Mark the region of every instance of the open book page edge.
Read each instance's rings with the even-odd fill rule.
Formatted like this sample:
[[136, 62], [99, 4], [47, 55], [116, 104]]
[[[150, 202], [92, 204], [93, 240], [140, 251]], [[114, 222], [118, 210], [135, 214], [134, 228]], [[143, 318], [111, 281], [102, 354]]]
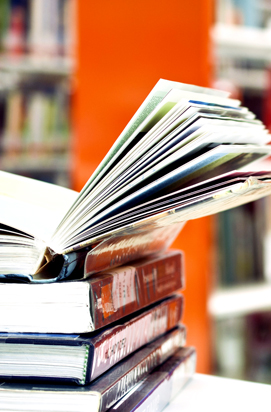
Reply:
[[[271, 147], [265, 146], [254, 147], [247, 145], [236, 145], [230, 146], [224, 145], [220, 145], [206, 153], [178, 168], [130, 195], [110, 206], [96, 216], [85, 223], [80, 228], [85, 230], [89, 226], [99, 223], [102, 219], [106, 219], [113, 214], [117, 214], [124, 210], [135, 206], [141, 202], [144, 202], [146, 198], [151, 196], [154, 191], [157, 193], [162, 191], [170, 185], [175, 190], [173, 186], [180, 185], [180, 179], [183, 184], [196, 183], [197, 179], [205, 174], [209, 179], [212, 175], [208, 176], [208, 173], [215, 173], [219, 166], [223, 170], [219, 173], [224, 173], [228, 171], [228, 167], [223, 166], [228, 162], [232, 162], [236, 159], [237, 164], [233, 164], [235, 169], [238, 162], [245, 162], [247, 164], [264, 156], [271, 152]], [[62, 243], [56, 238], [51, 241], [56, 245]], [[70, 236], [66, 235], [66, 239], [71, 238], [72, 230], [72, 225], [69, 232]], [[53, 250], [59, 247], [54, 245]], [[212, 168], [215, 163], [216, 169]], [[193, 176], [194, 181], [191, 180]], [[76, 236], [74, 231], [74, 237]]]
[[208, 197], [207, 195], [204, 201], [196, 202], [192, 202], [184, 207], [171, 209], [153, 216], [138, 221], [127, 226], [123, 226], [110, 232], [107, 232], [103, 234], [76, 245], [63, 251], [63, 253], [69, 253], [73, 251], [101, 241], [107, 239], [111, 236], [118, 236], [133, 235], [137, 233], [141, 233], [151, 231], [161, 227], [166, 227], [173, 224], [183, 223], [189, 220], [195, 219], [217, 213], [227, 209], [233, 208], [248, 202], [256, 200], [269, 194], [271, 194], [271, 182], [262, 182], [253, 177], [249, 177], [243, 184], [234, 184], [231, 190], [222, 190], [214, 195]]
[[[230, 94], [224, 91], [193, 85], [171, 81], [160, 78], [156, 84], [145, 99], [117, 139], [109, 151], [91, 176], [81, 191], [79, 196], [81, 197], [95, 179], [106, 167], [122, 146], [137, 128], [147, 117], [171, 89], [177, 89], [195, 93], [202, 93], [222, 98], [227, 98]], [[238, 105], [238, 101], [232, 100], [233, 105]]]
[[77, 192], [63, 187], [37, 180], [6, 172], [0, 171], [0, 187], [1, 211], [0, 222], [11, 227], [15, 228], [46, 242], [52, 235], [59, 222], [78, 196]]
[[[80, 222], [81, 222], [81, 217], [83, 218], [82, 212], [85, 213], [86, 208], [88, 207], [88, 205], [91, 200], [91, 199], [99, 198], [101, 197], [101, 195], [96, 195], [97, 189], [100, 187], [100, 191], [103, 190], [103, 182], [109, 179], [108, 178], [102, 179], [102, 181], [98, 184], [98, 186], [94, 189], [95, 190], [88, 194], [87, 193], [85, 199], [82, 199], [80, 206], [75, 209], [73, 208], [73, 211], [72, 214], [69, 213], [70, 216], [66, 215], [62, 222], [64, 224], [62, 225], [62, 229], [60, 229], [59, 235], [64, 230], [65, 230], [64, 227], [68, 225], [68, 223], [71, 217], [74, 216], [77, 219], [80, 217]], [[233, 131], [233, 126], [235, 126], [238, 127], [239, 130], [241, 128], [241, 131], [243, 127], [244, 133], [248, 133], [251, 129], [251, 125], [249, 129], [247, 123], [236, 122], [237, 119], [230, 120], [220, 120], [220, 117], [219, 116], [214, 118], [209, 119], [209, 123], [210, 121], [215, 124], [216, 126], [217, 124], [221, 126], [227, 123], [232, 127], [230, 127], [230, 130], [232, 132]], [[206, 124], [208, 125], [208, 118], [204, 118], [202, 115], [197, 114], [197, 116], [200, 116], [198, 120], [196, 120], [196, 123], [194, 123], [194, 126], [190, 126], [190, 129], [192, 127], [192, 132], [197, 122], [201, 122], [199, 123], [199, 127], [202, 122], [203, 125], [205, 125], [206, 128]], [[266, 130], [264, 130], [264, 126], [262, 124], [255, 123], [254, 127], [259, 128], [260, 129], [260, 133], [262, 132], [264, 135], [264, 142], [268, 141], [269, 139], [267, 138], [266, 133], [268, 132]], [[180, 126], [174, 131], [175, 135]], [[237, 141], [237, 143], [242, 143], [242, 141]], [[139, 176], [139, 180], [141, 181], [142, 180], [141, 177]], [[186, 141], [189, 140], [189, 137], [187, 139], [185, 139], [185, 143]], [[82, 212], [81, 212], [81, 217], [80, 217], [80, 209]], [[105, 202], [102, 203], [104, 207]], [[248, 143], [250, 143], [250, 140], [248, 140]], [[166, 159], [166, 165], [168, 163]], [[109, 200], [111, 200], [111, 197], [109, 197]], [[79, 215], [76, 217], [76, 214], [79, 214]], [[231, 143], [233, 143], [233, 141], [231, 140]], [[228, 143], [228, 140], [225, 143]], [[181, 144], [181, 147], [184, 143]], [[183, 149], [179, 149], [179, 150], [183, 150]], [[148, 171], [146, 176], [148, 175]], [[110, 176], [110, 180], [112, 176]], [[254, 141], [251, 142], [254, 143]], [[150, 169], [150, 167], [147, 168]], [[118, 193], [119, 193], [119, 190], [118, 190]], [[92, 203], [93, 203], [93, 200], [92, 200]], [[170, 135], [171, 136], [172, 133]], [[173, 149], [171, 151], [173, 151]]]

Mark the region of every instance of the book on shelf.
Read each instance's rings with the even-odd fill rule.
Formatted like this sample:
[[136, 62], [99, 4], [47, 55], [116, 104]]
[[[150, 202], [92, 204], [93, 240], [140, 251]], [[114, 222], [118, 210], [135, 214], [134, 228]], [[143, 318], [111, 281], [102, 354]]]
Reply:
[[[271, 173], [266, 171], [250, 172], [248, 168], [252, 162], [268, 157], [271, 153], [270, 136], [263, 124], [246, 108], [241, 106], [239, 101], [230, 98], [223, 92], [160, 79], [157, 83], [88, 181], [80, 193], [7, 173], [1, 171], [1, 217], [0, 256], [2, 277], [18, 275], [18, 279], [41, 281], [60, 279], [70, 275], [81, 276], [86, 254], [97, 257], [104, 241], [114, 249], [115, 240], [119, 246], [121, 237], [124, 244], [130, 243], [149, 254], [153, 253], [152, 246], [163, 249], [173, 241], [186, 221], [219, 212], [259, 198], [271, 193]], [[117, 258], [111, 259], [112, 255], [103, 253], [103, 269], [119, 265]], [[140, 244], [140, 239], [145, 242], [144, 247]]]
[[2, 11], [4, 11], [4, 16], [2, 16], [2, 41], [4, 49], [4, 52], [13, 57], [17, 57], [23, 54], [27, 51], [27, 34], [29, 23], [29, 5], [27, 0], [15, 1], [17, 0], [3, 0]]
[[1, 51], [12, 57], [16, 57], [24, 55], [28, 53], [42, 58], [60, 55], [73, 56], [74, 38], [75, 24], [74, 20], [75, 4], [75, 0], [1, 0], [1, 6], [0, 33]]
[[[93, 380], [130, 354], [176, 327], [181, 321], [183, 310], [183, 295], [174, 295], [134, 315], [125, 318], [91, 334], [81, 335], [68, 334], [0, 333], [0, 351], [1, 355], [0, 366], [0, 379], [16, 378], [38, 380], [37, 379], [75, 382], [83, 385]], [[69, 323], [69, 317], [65, 321]]]
[[[146, 388], [163, 389], [168, 392], [163, 394], [166, 400], [180, 390], [193, 374], [195, 366], [195, 353], [193, 348], [177, 348], [175, 342], [170, 341], [170, 337], [165, 336], [150, 347], [146, 347], [118, 364], [100, 378], [88, 385], [83, 387], [68, 385], [55, 385], [32, 383], [15, 383], [5, 382], [0, 385], [0, 410], [5, 411], [8, 404], [10, 411], [23, 411], [26, 404], [29, 412], [38, 411], [47, 412], [56, 411], [83, 412], [88, 410], [102, 412], [112, 407], [122, 398], [126, 405], [126, 398], [125, 393], [132, 397], [133, 391], [139, 385], [146, 392]], [[172, 348], [163, 352], [162, 345], [168, 343]]]
[[263, 263], [264, 259], [263, 250], [263, 240], [265, 236], [266, 223], [265, 216], [265, 207], [262, 200], [243, 205], [232, 210], [228, 210], [222, 213], [218, 217], [218, 231], [219, 259], [217, 271], [218, 275], [218, 285], [221, 287], [236, 285], [248, 284], [259, 281], [264, 281], [264, 270]]
[[123, 411], [138, 412], [151, 411], [160, 412], [166, 407], [189, 381], [195, 372], [196, 362], [196, 353], [194, 347], [186, 347], [181, 349], [171, 357], [165, 363], [158, 367], [146, 377], [146, 379], [140, 382], [119, 401], [108, 410], [109, 412], [118, 411]]
[[61, 333], [86, 333], [94, 331], [161, 300], [183, 288], [184, 280], [183, 252], [171, 250], [156, 256], [135, 261], [129, 266], [121, 266], [117, 268], [93, 275], [84, 280], [36, 284], [28, 283], [0, 283], [0, 309], [1, 313], [0, 326], [0, 331], [12, 332]]
[[39, 159], [44, 161], [50, 157], [63, 156], [68, 153], [69, 147], [70, 126], [68, 116], [69, 99], [68, 90], [61, 84], [38, 84], [34, 79], [32, 82], [32, 90], [27, 89], [27, 82], [22, 81], [18, 89], [9, 91], [6, 96], [4, 125], [1, 131], [1, 141], [2, 159], [8, 167], [13, 168], [7, 163], [17, 161], [17, 168], [24, 158], [29, 158], [29, 162]]

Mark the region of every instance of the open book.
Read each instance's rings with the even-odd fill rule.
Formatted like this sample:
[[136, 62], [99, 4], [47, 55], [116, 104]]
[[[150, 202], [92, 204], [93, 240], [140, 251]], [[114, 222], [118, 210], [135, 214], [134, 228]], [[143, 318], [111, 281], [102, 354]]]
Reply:
[[[248, 172], [248, 165], [271, 154], [271, 146], [267, 145], [271, 137], [262, 123], [246, 108], [223, 92], [160, 79], [88, 181], [80, 193], [42, 182], [2, 172], [0, 176], [1, 227], [0, 240], [0, 271], [1, 277], [44, 281], [48, 277], [53, 281], [69, 275], [78, 265], [79, 261], [85, 262], [86, 253], [95, 263], [92, 268], [95, 273], [100, 267], [96, 256], [110, 252], [107, 258], [109, 266], [124, 263], [119, 255], [125, 249], [126, 262], [131, 258], [158, 251], [169, 246], [181, 229], [185, 221], [215, 213], [254, 200], [271, 193], [271, 172]], [[112, 249], [116, 253], [112, 262]]]

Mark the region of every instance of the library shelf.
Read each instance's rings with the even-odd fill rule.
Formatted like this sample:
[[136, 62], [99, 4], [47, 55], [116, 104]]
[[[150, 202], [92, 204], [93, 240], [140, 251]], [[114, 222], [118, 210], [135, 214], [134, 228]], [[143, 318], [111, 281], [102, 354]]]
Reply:
[[23, 171], [27, 172], [31, 172], [39, 170], [44, 172], [49, 171], [60, 172], [68, 172], [70, 167], [70, 160], [69, 156], [65, 155], [53, 156], [50, 155], [46, 156], [38, 156], [34, 157], [26, 156], [25, 157], [21, 156], [16, 157], [13, 159], [9, 157], [2, 157], [0, 161], [0, 165], [2, 170], [9, 172], [18, 174]]
[[271, 29], [264, 29], [253, 27], [249, 27], [234, 25], [230, 25], [219, 23], [214, 25], [211, 31], [211, 36], [216, 50], [216, 54], [219, 58], [228, 57], [241, 59], [243, 58], [251, 60], [260, 60], [269, 63], [271, 60]]
[[263, 283], [251, 284], [244, 286], [236, 286], [229, 288], [218, 289], [211, 294], [208, 303], [208, 309], [211, 316], [218, 319], [228, 318], [234, 316], [243, 316], [252, 313], [271, 310], [271, 283]]
[[46, 56], [45, 57], [33, 55], [28, 55], [13, 56], [3, 55], [0, 56], [0, 71], [14, 72], [22, 75], [29, 74], [41, 74], [57, 76], [71, 76], [74, 71], [74, 61], [72, 58], [59, 56], [50, 57]]
[[267, 70], [263, 68], [256, 69], [235, 67], [232, 65], [225, 66], [227, 67], [223, 67], [223, 77], [230, 79], [236, 85], [242, 89], [245, 89], [253, 92], [257, 92], [257, 91], [261, 92], [267, 89], [269, 83], [268, 74]]

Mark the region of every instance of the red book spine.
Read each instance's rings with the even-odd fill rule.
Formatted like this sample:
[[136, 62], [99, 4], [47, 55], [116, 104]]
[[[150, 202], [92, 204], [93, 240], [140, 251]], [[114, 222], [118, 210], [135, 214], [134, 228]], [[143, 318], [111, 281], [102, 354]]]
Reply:
[[184, 284], [184, 271], [183, 254], [179, 251], [170, 251], [151, 259], [145, 259], [138, 261], [130, 266], [124, 266], [102, 273], [90, 278], [91, 314], [94, 324], [94, 328], [97, 329], [104, 326], [160, 300], [174, 293], [183, 288]]
[[115, 326], [92, 338], [92, 344], [94, 349], [93, 353], [91, 374], [90, 375], [90, 380], [94, 379], [103, 373], [115, 364], [144, 345], [163, 335], [163, 334], [177, 326], [181, 320], [183, 311], [183, 295], [176, 295], [165, 300], [146, 311], [122, 324]]
[[110, 238], [103, 241], [88, 252], [84, 262], [84, 277], [88, 277], [89, 275], [121, 266], [138, 259], [145, 258], [154, 254], [165, 252], [170, 246], [179, 233], [181, 228], [180, 223], [178, 224], [160, 227], [153, 227], [151, 223], [145, 230], [140, 229], [137, 234], [132, 229], [132, 234], [119, 235], [111, 236]]

